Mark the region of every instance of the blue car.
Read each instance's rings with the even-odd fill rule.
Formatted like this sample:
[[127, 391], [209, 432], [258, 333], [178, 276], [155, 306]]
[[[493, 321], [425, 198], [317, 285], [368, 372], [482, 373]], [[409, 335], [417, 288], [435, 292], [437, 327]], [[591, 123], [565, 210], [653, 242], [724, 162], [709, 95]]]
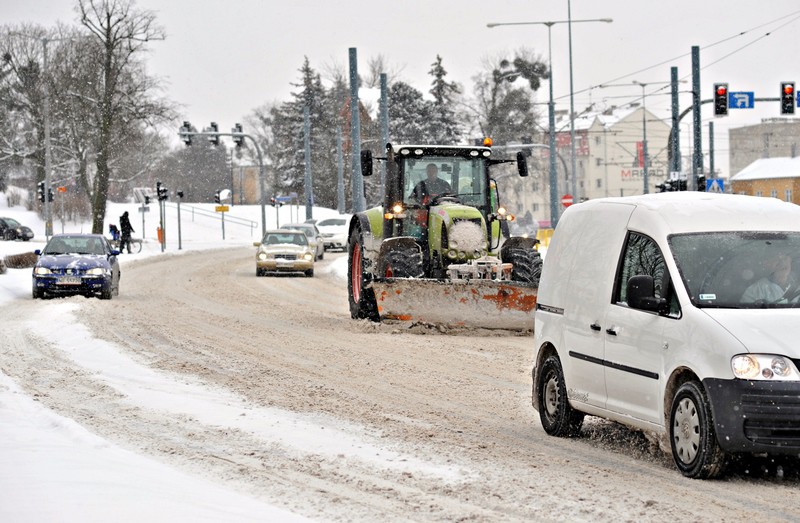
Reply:
[[43, 298], [47, 295], [71, 295], [98, 296], [102, 299], [110, 299], [119, 293], [120, 270], [117, 258], [119, 251], [112, 249], [105, 237], [98, 234], [60, 234], [51, 237], [44, 249], [35, 251], [39, 258], [33, 270], [32, 281], [32, 293], [34, 299]]

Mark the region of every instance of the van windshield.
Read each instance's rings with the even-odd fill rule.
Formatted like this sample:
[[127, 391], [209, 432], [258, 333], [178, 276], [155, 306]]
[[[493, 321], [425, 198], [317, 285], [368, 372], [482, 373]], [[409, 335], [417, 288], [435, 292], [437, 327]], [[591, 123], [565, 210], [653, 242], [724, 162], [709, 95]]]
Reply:
[[673, 235], [668, 240], [682, 279], [692, 302], [696, 307], [731, 308], [785, 308], [800, 307], [800, 232], [785, 232], [737, 231]]

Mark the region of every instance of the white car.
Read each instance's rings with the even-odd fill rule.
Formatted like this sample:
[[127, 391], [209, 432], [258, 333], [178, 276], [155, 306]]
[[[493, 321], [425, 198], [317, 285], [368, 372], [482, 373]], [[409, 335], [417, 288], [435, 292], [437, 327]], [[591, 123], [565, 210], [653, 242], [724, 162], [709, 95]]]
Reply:
[[326, 250], [331, 250], [335, 249], [344, 250], [347, 248], [348, 236], [348, 227], [349, 217], [344, 215], [339, 217], [325, 219], [315, 223], [320, 232], [320, 236]]

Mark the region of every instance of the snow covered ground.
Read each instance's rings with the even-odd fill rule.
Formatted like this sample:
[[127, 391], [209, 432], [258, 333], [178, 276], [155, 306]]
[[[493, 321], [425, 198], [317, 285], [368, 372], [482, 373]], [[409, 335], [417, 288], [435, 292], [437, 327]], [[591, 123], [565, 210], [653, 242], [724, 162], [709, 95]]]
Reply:
[[[39, 404], [36, 398], [26, 395], [0, 367], [0, 521], [300, 521], [304, 518], [120, 447], [91, 433], [73, 421], [58, 415]], [[114, 346], [91, 338], [72, 313], [70, 303], [47, 308], [47, 315], [33, 318], [28, 326], [10, 325], [0, 320], [1, 331], [46, 325], [58, 334], [58, 348], [97, 374], [114, 374], [105, 378], [144, 405], [163, 405], [180, 398], [200, 398], [192, 406], [193, 415], [220, 416], [220, 405], [230, 401], [225, 392], [217, 390], [179, 390], [175, 377], [153, 374], [120, 353]], [[141, 253], [120, 255], [122, 265], [151, 256], [172, 255], [194, 250], [250, 245], [261, 237], [261, 208], [257, 206], [233, 206], [227, 216], [224, 241], [219, 217], [202, 215], [192, 208], [213, 211], [213, 205], [181, 205], [181, 251], [178, 250], [177, 211], [173, 203], [167, 206], [167, 246], [163, 254], [156, 238], [159, 206], [151, 204], [146, 223], [145, 243]], [[18, 206], [9, 208], [4, 194], [0, 196], [0, 215], [14, 218], [33, 229], [36, 237], [30, 242], [0, 242], [0, 257], [41, 248], [44, 244], [44, 223], [36, 214]], [[13, 307], [15, 300], [31, 300], [31, 269], [9, 269], [5, 275], [0, 275], [0, 308]], [[134, 237], [141, 237], [141, 215], [136, 204], [109, 203], [105, 231], [125, 211], [129, 211], [135, 230]], [[328, 452], [339, 453], [341, 444], [359, 445], [359, 440], [312, 439], [305, 443], [316, 446], [333, 445]], [[281, 224], [294, 220], [305, 221], [305, 209], [285, 205], [280, 210]], [[90, 224], [63, 224], [63, 232], [89, 232]], [[232, 223], [231, 215], [259, 222], [255, 229]], [[331, 209], [315, 208], [313, 217], [319, 219], [339, 215]], [[267, 206], [267, 228], [276, 227], [276, 209]], [[263, 415], [279, 425], [285, 413], [277, 411]], [[147, 383], [146, 387], [135, 390], [124, 389], [124, 383]], [[8, 347], [6, 338], [0, 344], [0, 350], [7, 351], [19, 347]], [[62, 232], [62, 223], [55, 221], [54, 232]], [[332, 264], [340, 272], [346, 270], [344, 263]]]

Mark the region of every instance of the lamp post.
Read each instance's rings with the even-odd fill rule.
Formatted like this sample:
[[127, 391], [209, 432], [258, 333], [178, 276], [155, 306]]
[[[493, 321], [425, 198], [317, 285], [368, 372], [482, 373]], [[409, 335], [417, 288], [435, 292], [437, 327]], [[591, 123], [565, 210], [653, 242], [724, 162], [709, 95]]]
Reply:
[[552, 49], [551, 30], [553, 25], [564, 23], [570, 24], [570, 88], [571, 110], [570, 118], [571, 126], [572, 187], [573, 197], [576, 190], [576, 177], [574, 139], [574, 122], [572, 116], [573, 111], [572, 104], [572, 66], [571, 43], [571, 23], [586, 22], [599, 22], [612, 23], [612, 18], [572, 20], [570, 15], [567, 20], [523, 22], [488, 23], [486, 27], [491, 28], [499, 26], [518, 25], [545, 25], [548, 29], [548, 64], [550, 76], [549, 81], [549, 104], [548, 102], [550, 173], [549, 179], [550, 189], [550, 208], [551, 226], [555, 227], [558, 220], [558, 198], [556, 160], [555, 114], [553, 88], [553, 72]]
[[43, 50], [42, 70], [43, 86], [43, 99], [42, 110], [44, 133], [45, 165], [44, 179], [45, 187], [44, 209], [45, 219], [45, 236], [50, 237], [53, 233], [51, 207], [47, 191], [50, 189], [51, 177], [51, 155], [50, 136], [51, 132], [50, 123], [50, 96], [47, 76], [48, 68], [48, 43], [54, 41], [72, 40], [69, 38], [57, 38], [37, 37], [23, 33], [12, 32], [11, 34], [25, 38], [36, 39], [41, 42]]

